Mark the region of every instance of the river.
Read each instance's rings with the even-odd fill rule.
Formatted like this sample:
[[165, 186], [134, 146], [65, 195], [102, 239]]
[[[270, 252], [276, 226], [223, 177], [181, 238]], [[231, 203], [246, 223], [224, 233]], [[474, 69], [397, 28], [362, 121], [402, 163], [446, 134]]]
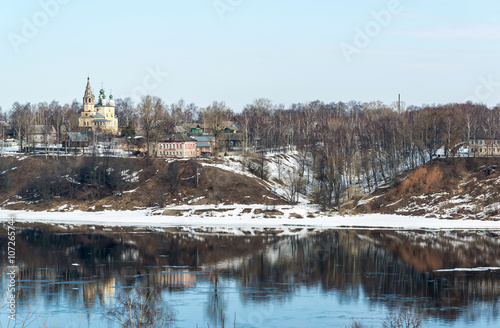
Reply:
[[[36, 227], [26, 226], [18, 229], [16, 237], [16, 264], [19, 268], [18, 276], [17, 325], [25, 320], [26, 327], [120, 327], [117, 322], [130, 315], [130, 309], [138, 310], [137, 300], [148, 300], [150, 318], [160, 317], [173, 327], [222, 327], [223, 322], [226, 327], [344, 327], [357, 319], [367, 326], [380, 327], [388, 315], [409, 311], [423, 320], [422, 327], [489, 327], [499, 325], [500, 267], [500, 249], [497, 231], [357, 230], [351, 229], [337, 230], [295, 229], [283, 236], [271, 230], [234, 234], [218, 234], [208, 231], [155, 230], [112, 228], [81, 231], [41, 225]], [[0, 233], [0, 250], [3, 260], [7, 258], [7, 234], [5, 230]], [[1, 327], [7, 327], [8, 319], [6, 300], [4, 296], [0, 313]], [[8, 284], [5, 261], [1, 288], [6, 295]]]

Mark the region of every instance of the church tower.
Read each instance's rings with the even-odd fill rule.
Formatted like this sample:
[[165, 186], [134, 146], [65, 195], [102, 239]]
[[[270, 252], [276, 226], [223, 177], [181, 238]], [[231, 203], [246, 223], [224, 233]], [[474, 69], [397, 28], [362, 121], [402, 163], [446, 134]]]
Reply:
[[118, 119], [115, 114], [115, 109], [112, 95], [109, 96], [109, 103], [107, 101], [104, 88], [100, 90], [99, 98], [97, 104], [95, 97], [92, 93], [89, 78], [88, 78], [83, 100], [83, 104], [84, 106], [79, 118], [79, 127], [92, 131], [108, 133], [116, 135], [118, 132]]
[[83, 100], [84, 106], [84, 112], [92, 112], [94, 111], [95, 99], [93, 94], [92, 93], [91, 87], [90, 85], [89, 78], [88, 76], [87, 83], [87, 84]]

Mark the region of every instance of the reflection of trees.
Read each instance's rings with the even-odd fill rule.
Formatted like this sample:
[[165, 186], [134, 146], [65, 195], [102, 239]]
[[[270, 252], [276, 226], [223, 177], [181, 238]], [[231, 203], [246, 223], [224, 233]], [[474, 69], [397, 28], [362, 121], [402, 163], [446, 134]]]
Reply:
[[226, 311], [227, 306], [223, 291], [223, 289], [219, 288], [220, 281], [218, 280], [221, 278], [218, 272], [211, 273], [209, 278], [213, 285], [213, 290], [207, 293], [208, 299], [206, 303], [206, 314], [211, 324], [215, 327], [219, 326], [222, 319], [221, 316], [223, 316]]
[[[107, 232], [71, 233], [62, 231], [58, 228], [20, 228], [16, 241], [17, 258], [20, 269], [19, 277], [23, 281], [23, 291], [30, 300], [36, 295], [43, 295], [44, 302], [49, 306], [57, 306], [62, 299], [66, 299], [75, 304], [82, 301], [90, 312], [96, 302], [105, 305], [114, 297], [114, 286], [156, 286], [172, 290], [177, 290], [196, 286], [197, 276], [193, 271], [200, 265], [226, 259], [241, 255], [249, 256], [263, 251], [265, 245], [273, 241], [263, 237], [252, 238], [253, 244], [248, 237], [222, 236], [209, 236], [197, 237], [184, 233], [113, 233]], [[7, 258], [6, 239], [7, 233], [3, 229], [0, 233], [0, 254]], [[220, 302], [220, 289], [217, 294]]]
[[173, 327], [176, 314], [163, 305], [159, 289], [155, 288], [151, 289], [147, 288], [131, 288], [133, 289], [122, 290], [118, 296], [117, 302], [117, 306], [108, 309], [104, 316], [110, 323], [117, 323], [120, 327], [127, 328], [164, 328]]
[[[457, 243], [450, 239], [450, 234], [436, 234], [422, 233], [427, 240], [424, 246], [417, 237], [417, 242], [412, 244], [401, 236], [407, 233], [367, 231], [339, 230], [332, 232], [313, 235], [307, 238], [292, 237], [269, 246], [266, 252], [249, 260], [236, 275], [243, 286], [256, 288], [257, 292], [242, 293], [243, 301], [262, 301], [258, 291], [277, 295], [270, 300], [280, 299], [293, 292], [296, 286], [320, 284], [325, 291], [334, 290], [342, 297], [357, 297], [360, 290], [357, 286], [362, 286], [364, 292], [371, 302], [385, 304], [392, 310], [399, 309], [401, 298], [407, 299], [408, 305], [427, 311], [428, 315], [457, 318], [463, 307], [473, 307], [478, 302], [486, 302], [496, 307], [500, 294], [500, 280], [497, 272], [489, 272], [460, 274], [454, 273], [421, 272], [414, 267], [424, 267], [427, 257], [432, 255], [432, 263], [440, 263], [447, 267], [470, 267], [481, 263], [484, 267], [498, 262], [498, 250], [491, 254], [482, 254], [489, 252], [496, 241], [495, 237], [485, 241], [484, 236], [469, 234], [467, 243], [461, 242], [458, 253], [453, 253]], [[392, 244], [394, 240], [401, 240], [407, 250], [411, 250], [412, 257], [401, 256], [403, 250], [397, 242], [392, 248], [386, 243]], [[430, 245], [442, 245], [434, 249], [429, 249]], [[269, 287], [276, 287], [276, 283], [282, 284], [270, 291]], [[469, 239], [473, 237], [477, 238], [477, 242]], [[471, 318], [474, 311], [469, 311]]]
[[[292, 297], [299, 286], [320, 286], [326, 292], [336, 292], [340, 298], [358, 298], [362, 293], [374, 303], [386, 304], [391, 310], [399, 309], [401, 299], [428, 315], [456, 319], [464, 309], [468, 319], [474, 320], [474, 316], [483, 314], [471, 310], [479, 303], [487, 303], [490, 308], [497, 309], [500, 287], [499, 271], [473, 272], [435, 272], [436, 269], [461, 267], [493, 266], [500, 267], [500, 252], [497, 235], [492, 233], [421, 232], [417, 231], [377, 231], [341, 230], [318, 233], [307, 236], [242, 236], [195, 234], [179, 232], [159, 233], [151, 232], [128, 233], [59, 233], [51, 229], [22, 229], [17, 237], [16, 243], [20, 272], [27, 296], [31, 299], [35, 293], [42, 295], [45, 303], [55, 307], [64, 298], [76, 303], [84, 302], [90, 314], [94, 303], [105, 305], [114, 297], [114, 286], [152, 286], [173, 291], [194, 287], [199, 280], [210, 280], [214, 285], [208, 296], [206, 313], [213, 326], [220, 324], [220, 315], [227, 307], [220, 284], [234, 279], [242, 286], [241, 302], [276, 302]], [[0, 232], [0, 254], [6, 257], [6, 232]], [[199, 265], [213, 273], [198, 275]], [[73, 289], [75, 281], [82, 282], [77, 289]], [[493, 316], [498, 316], [497, 310], [490, 310]]]

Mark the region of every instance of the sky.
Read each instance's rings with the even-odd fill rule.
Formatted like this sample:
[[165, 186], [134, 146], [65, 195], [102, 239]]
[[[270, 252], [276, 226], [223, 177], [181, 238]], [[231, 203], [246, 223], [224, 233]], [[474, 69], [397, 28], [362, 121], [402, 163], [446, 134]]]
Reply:
[[302, 103], [317, 100], [325, 102], [370, 101], [395, 102], [399, 93], [406, 105], [441, 104], [471, 100], [493, 106], [500, 103], [500, 19], [500, 0], [373, 0], [369, 1], [317, 0], [154, 0], [133, 1], [125, 0], [64, 0], [14, 1], [0, 0], [0, 106], [7, 113], [15, 101], [33, 103], [56, 100], [62, 103], [82, 101], [88, 76], [95, 95], [102, 87], [116, 98], [131, 97], [137, 103], [144, 94], [158, 95], [168, 104], [182, 99], [202, 107], [216, 101], [225, 101], [228, 106], [238, 112], [258, 98], [268, 98], [275, 104]]

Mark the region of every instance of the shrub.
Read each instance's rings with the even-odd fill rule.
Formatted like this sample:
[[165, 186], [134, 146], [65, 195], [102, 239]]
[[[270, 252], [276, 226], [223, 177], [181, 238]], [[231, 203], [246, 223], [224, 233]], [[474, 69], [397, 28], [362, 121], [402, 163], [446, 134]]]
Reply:
[[410, 310], [405, 310], [399, 313], [391, 313], [387, 315], [386, 321], [383, 322], [382, 326], [385, 328], [417, 328], [421, 327], [422, 323], [422, 319], [418, 314], [414, 313]]
[[103, 316], [110, 322], [118, 323], [120, 327], [127, 328], [166, 328], [174, 326], [175, 318], [175, 312], [169, 311], [161, 305], [160, 288], [150, 289], [135, 287], [135, 288], [121, 292], [118, 298], [118, 307], [109, 309]]

